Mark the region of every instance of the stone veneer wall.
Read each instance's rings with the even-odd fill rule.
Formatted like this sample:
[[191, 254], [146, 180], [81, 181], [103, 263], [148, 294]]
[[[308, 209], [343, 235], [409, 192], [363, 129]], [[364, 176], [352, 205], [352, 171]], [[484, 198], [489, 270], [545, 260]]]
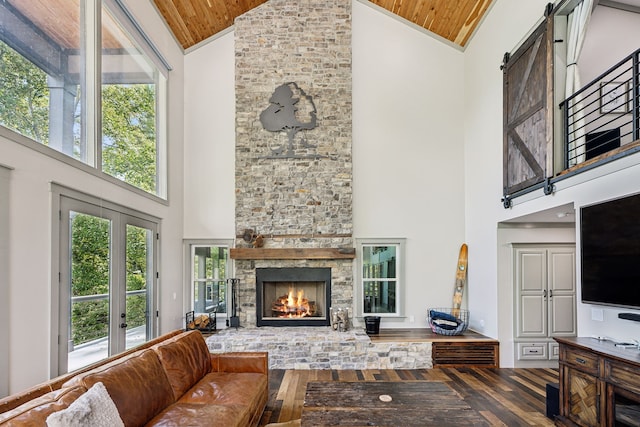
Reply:
[[[252, 229], [265, 236], [264, 248], [353, 248], [352, 227], [352, 100], [351, 77], [351, 0], [271, 0], [235, 19], [236, 88], [236, 234], [241, 237], [246, 229]], [[238, 316], [243, 327], [255, 327], [255, 267], [332, 267], [332, 307], [353, 307], [353, 260], [298, 260], [292, 261], [236, 260], [236, 275], [240, 280]], [[294, 81], [313, 101], [317, 110], [317, 127], [297, 133], [293, 152], [284, 156], [275, 154], [271, 149], [287, 143], [285, 132], [270, 132], [262, 128], [260, 113], [270, 105], [269, 101], [276, 87]], [[313, 147], [306, 147], [299, 142], [303, 139]], [[308, 118], [303, 115], [298, 119], [304, 123]], [[239, 237], [238, 246], [247, 245]], [[299, 114], [304, 114], [301, 101]]]
[[433, 367], [431, 342], [374, 342], [361, 330], [356, 329], [338, 333], [329, 327], [263, 327], [246, 329], [225, 329], [206, 338], [207, 345], [212, 353], [267, 351], [269, 355], [269, 369], [428, 369]]

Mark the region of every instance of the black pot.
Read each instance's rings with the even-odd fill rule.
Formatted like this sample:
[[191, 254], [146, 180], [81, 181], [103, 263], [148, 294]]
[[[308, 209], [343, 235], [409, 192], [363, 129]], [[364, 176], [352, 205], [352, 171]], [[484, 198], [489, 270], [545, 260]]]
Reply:
[[380, 324], [380, 316], [365, 316], [364, 318], [365, 322], [366, 332], [369, 335], [375, 335], [379, 334]]

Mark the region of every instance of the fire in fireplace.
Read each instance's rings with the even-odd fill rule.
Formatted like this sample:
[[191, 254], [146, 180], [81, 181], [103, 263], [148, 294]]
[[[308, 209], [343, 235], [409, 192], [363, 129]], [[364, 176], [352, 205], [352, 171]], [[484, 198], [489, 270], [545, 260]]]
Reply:
[[256, 304], [257, 326], [325, 326], [330, 324], [329, 312], [331, 280], [331, 268], [307, 268], [256, 268]]

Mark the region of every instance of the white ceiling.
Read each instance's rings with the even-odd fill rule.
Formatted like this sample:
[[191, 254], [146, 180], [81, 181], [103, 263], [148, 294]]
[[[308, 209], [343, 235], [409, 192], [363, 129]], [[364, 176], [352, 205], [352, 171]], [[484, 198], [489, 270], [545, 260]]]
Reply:
[[542, 211], [530, 214], [504, 221], [504, 223], [511, 224], [528, 224], [561, 223], [575, 223], [576, 212], [572, 203], [564, 205], [562, 205]]

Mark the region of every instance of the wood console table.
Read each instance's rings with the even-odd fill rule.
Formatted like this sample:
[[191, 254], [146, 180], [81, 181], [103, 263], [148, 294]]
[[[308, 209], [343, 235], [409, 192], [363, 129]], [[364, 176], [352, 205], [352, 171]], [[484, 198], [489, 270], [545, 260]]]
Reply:
[[618, 347], [612, 342], [589, 338], [579, 337], [575, 338], [554, 338], [559, 344], [560, 357], [559, 372], [560, 414], [556, 421], [557, 425], [568, 426], [640, 426], [640, 351], [636, 348], [626, 348]]

